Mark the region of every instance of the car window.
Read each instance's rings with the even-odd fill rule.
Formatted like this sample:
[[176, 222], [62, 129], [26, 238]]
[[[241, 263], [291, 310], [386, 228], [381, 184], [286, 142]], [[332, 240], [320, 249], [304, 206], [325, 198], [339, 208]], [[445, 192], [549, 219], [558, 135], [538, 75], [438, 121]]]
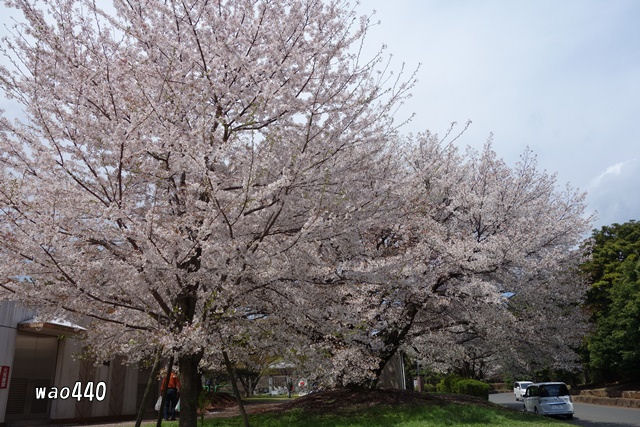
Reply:
[[570, 395], [569, 394], [568, 390], [565, 384], [553, 384], [540, 387], [540, 397], [554, 397]]
[[514, 388], [519, 388], [519, 383], [515, 382], [517, 383], [514, 383]]

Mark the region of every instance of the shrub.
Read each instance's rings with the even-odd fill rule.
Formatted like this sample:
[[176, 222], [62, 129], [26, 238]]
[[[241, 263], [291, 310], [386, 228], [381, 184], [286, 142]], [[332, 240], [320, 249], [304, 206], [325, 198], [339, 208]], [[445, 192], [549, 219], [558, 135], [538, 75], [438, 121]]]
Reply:
[[454, 382], [452, 391], [455, 393], [476, 396], [481, 397], [488, 400], [488, 397], [490, 385], [484, 382], [472, 379], [459, 379], [458, 381]]
[[453, 374], [445, 376], [437, 385], [436, 388], [438, 392], [455, 393], [455, 384], [462, 379], [460, 376]]
[[437, 391], [437, 385], [427, 383], [423, 385], [423, 391], [428, 392], [433, 392]]

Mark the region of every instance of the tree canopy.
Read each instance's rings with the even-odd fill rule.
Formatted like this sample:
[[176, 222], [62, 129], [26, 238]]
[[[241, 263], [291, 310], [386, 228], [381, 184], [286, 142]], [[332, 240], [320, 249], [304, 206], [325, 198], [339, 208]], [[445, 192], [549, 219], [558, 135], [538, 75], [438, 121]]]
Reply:
[[588, 366], [595, 380], [606, 380], [640, 378], [640, 222], [630, 221], [623, 224], [613, 224], [594, 231], [591, 240], [591, 259], [583, 265], [583, 269], [590, 279], [591, 287], [587, 295], [587, 306], [590, 310], [595, 329], [587, 341], [588, 357]]

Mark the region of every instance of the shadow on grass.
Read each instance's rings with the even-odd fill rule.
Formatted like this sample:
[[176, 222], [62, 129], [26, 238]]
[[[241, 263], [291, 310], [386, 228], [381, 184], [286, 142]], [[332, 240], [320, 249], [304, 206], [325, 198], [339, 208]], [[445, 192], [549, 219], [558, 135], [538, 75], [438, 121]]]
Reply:
[[[396, 426], [400, 427], [447, 426], [521, 426], [525, 427], [542, 426], [567, 426], [571, 425], [557, 420], [519, 413], [498, 408], [493, 408], [469, 405], [419, 405], [388, 407], [378, 407], [367, 409], [346, 411], [335, 413], [311, 413], [298, 409], [276, 413], [267, 413], [250, 416], [252, 426], [257, 427], [380, 427]], [[205, 420], [205, 427], [234, 427], [242, 425], [240, 417], [224, 419], [211, 419]], [[174, 427], [171, 423], [166, 427]]]

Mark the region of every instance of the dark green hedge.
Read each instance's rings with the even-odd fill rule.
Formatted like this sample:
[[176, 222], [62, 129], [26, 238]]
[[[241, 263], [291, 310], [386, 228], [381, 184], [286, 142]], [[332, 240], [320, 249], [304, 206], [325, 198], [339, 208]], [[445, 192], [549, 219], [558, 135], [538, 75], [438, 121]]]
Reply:
[[453, 393], [463, 394], [481, 397], [488, 400], [488, 396], [490, 387], [489, 384], [477, 380], [471, 379], [462, 379], [454, 383], [453, 388]]
[[438, 392], [455, 393], [454, 389], [455, 383], [462, 379], [462, 377], [455, 375], [451, 374], [446, 376], [438, 383], [436, 388]]
[[476, 380], [462, 378], [456, 375], [446, 375], [438, 384], [436, 388], [438, 392], [454, 393], [463, 394], [481, 397], [487, 400], [490, 388], [489, 384]]

